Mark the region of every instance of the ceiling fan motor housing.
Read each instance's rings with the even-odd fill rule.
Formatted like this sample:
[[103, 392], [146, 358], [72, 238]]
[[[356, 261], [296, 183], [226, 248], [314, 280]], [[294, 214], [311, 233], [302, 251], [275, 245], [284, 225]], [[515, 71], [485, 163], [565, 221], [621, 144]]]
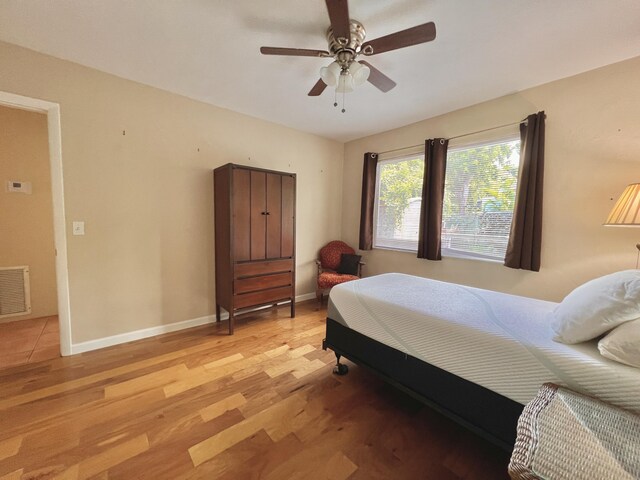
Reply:
[[336, 38], [331, 27], [327, 31], [328, 49], [335, 58], [337, 63], [344, 69], [349, 67], [349, 66], [360, 52], [361, 46], [364, 42], [366, 36], [366, 32], [362, 24], [356, 20], [350, 19], [350, 39]]

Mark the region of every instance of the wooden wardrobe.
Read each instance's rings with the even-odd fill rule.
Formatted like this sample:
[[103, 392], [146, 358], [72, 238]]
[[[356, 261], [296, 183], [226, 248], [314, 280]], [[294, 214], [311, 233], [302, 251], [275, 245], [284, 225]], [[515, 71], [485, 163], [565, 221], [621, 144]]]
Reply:
[[216, 319], [220, 321], [221, 307], [229, 312], [229, 335], [234, 333], [234, 316], [238, 310], [267, 305], [273, 305], [288, 301], [291, 309], [291, 318], [295, 317], [295, 224], [296, 174], [273, 171], [232, 164], [227, 164], [214, 170], [215, 258]]

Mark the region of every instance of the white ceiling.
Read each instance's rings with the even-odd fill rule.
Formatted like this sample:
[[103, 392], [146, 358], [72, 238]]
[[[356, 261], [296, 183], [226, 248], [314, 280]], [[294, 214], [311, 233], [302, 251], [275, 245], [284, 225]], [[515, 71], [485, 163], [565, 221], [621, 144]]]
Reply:
[[307, 93], [318, 79], [319, 68], [331, 62], [324, 58], [260, 56], [259, 46], [275, 46], [326, 49], [324, 35], [329, 23], [324, 0], [1, 0], [0, 5], [0, 39], [202, 101], [340, 141], [345, 141], [380, 132], [567, 76], [640, 55], [640, 0], [350, 0], [350, 16], [364, 23], [368, 40], [429, 21], [437, 23], [437, 38], [434, 42], [369, 57], [368, 61], [397, 82], [398, 86], [386, 95], [368, 83], [346, 97], [347, 114], [333, 107], [334, 93], [328, 88], [321, 97], [307, 97]]

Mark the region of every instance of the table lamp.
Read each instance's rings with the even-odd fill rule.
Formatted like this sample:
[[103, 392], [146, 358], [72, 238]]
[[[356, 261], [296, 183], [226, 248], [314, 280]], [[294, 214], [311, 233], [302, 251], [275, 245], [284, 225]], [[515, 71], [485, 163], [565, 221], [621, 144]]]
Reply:
[[[617, 201], [604, 224], [606, 226], [633, 226], [640, 227], [640, 183], [635, 183], [627, 186]], [[636, 246], [640, 257], [640, 242]], [[636, 266], [638, 269], [638, 260]]]

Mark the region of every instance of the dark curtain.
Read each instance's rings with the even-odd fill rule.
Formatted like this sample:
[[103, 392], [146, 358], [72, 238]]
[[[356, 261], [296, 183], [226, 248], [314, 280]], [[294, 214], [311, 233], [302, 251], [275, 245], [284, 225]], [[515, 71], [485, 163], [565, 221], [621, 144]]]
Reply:
[[378, 153], [366, 153], [364, 157], [364, 161], [362, 183], [362, 189], [361, 210], [360, 229], [359, 250], [371, 250], [373, 242], [373, 217], [375, 196], [376, 174], [378, 158]]
[[545, 112], [529, 115], [526, 122], [520, 124], [521, 146], [521, 156], [517, 190], [513, 219], [505, 259], [505, 266], [512, 268], [536, 271], [540, 270], [541, 252], [543, 193], [544, 160], [545, 126]]
[[432, 260], [441, 260], [441, 235], [442, 215], [445, 180], [448, 139], [435, 138], [425, 141], [425, 165], [419, 228], [418, 251], [417, 257]]

